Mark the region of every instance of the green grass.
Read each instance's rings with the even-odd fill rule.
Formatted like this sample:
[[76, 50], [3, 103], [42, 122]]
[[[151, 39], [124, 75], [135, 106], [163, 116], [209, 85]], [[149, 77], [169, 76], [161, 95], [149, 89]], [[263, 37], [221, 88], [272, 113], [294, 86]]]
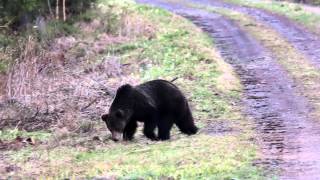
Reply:
[[12, 42], [12, 40], [9, 35], [8, 35], [4, 33], [0, 33], [0, 49], [4, 48], [11, 44]]
[[[90, 152], [80, 153], [76, 155], [76, 159], [81, 162], [92, 161], [93, 159], [97, 161], [106, 161], [109, 165], [115, 175], [124, 175], [123, 178], [128, 179], [134, 179], [143, 177], [147, 179], [156, 179], [163, 176], [168, 176], [180, 179], [207, 179], [205, 178], [214, 179], [249, 178], [258, 177], [258, 175], [255, 168], [248, 168], [255, 155], [253, 148], [248, 148], [238, 149], [241, 144], [232, 144], [235, 140], [234, 137], [213, 138], [213, 137], [202, 135], [201, 136], [181, 139], [177, 142], [170, 142], [160, 143], [144, 147], [134, 145], [117, 148], [117, 151], [106, 151], [104, 150], [92, 153]], [[226, 152], [213, 154], [214, 151], [219, 152]], [[240, 154], [236, 151], [241, 151], [244, 153]], [[120, 158], [118, 153], [122, 154]]]
[[59, 37], [63, 36], [72, 35], [79, 33], [80, 33], [80, 30], [75, 27], [72, 23], [71, 20], [69, 22], [65, 22], [53, 20], [54, 21], [50, 21], [47, 25], [46, 34], [41, 38], [46, 38], [47, 40], [51, 40], [55, 38], [55, 37]]
[[[154, 142], [147, 145], [136, 143], [126, 143], [122, 144], [109, 142], [108, 147], [101, 147], [90, 151], [77, 148], [61, 147], [49, 151], [43, 150], [33, 151], [28, 148], [15, 153], [13, 158], [18, 164], [30, 169], [37, 168], [46, 169], [42, 175], [44, 177], [52, 176], [61, 178], [74, 177], [83, 177], [90, 178], [98, 176], [108, 176], [117, 177], [120, 179], [137, 179], [141, 178], [148, 179], [159, 179], [162, 177], [171, 177], [177, 179], [255, 179], [262, 178], [257, 167], [252, 166], [252, 162], [256, 157], [254, 145], [241, 141], [235, 136], [214, 137], [206, 135], [199, 135], [197, 136], [180, 138], [180, 140], [163, 142]], [[27, 161], [33, 156], [33, 161]]]
[[[215, 117], [225, 117], [230, 113], [231, 109], [227, 101], [235, 98], [239, 98], [240, 83], [234, 76], [230, 67], [221, 60], [217, 53], [212, 50], [213, 44], [212, 40], [206, 35], [198, 30], [189, 22], [178, 17], [172, 15], [165, 11], [144, 6], [139, 6], [138, 11], [150, 19], [157, 27], [158, 31], [155, 39], [150, 40], [144, 39], [127, 44], [123, 44], [112, 48], [113, 51], [123, 56], [123, 62], [129, 62], [133, 59], [138, 60], [142, 80], [148, 80], [160, 78], [169, 80], [179, 76], [177, 83], [185, 89], [185, 92], [190, 92], [189, 97], [196, 105], [196, 113], [203, 115], [198, 118], [203, 119]], [[225, 87], [220, 86], [221, 79], [229, 75], [230, 84]], [[181, 21], [178, 25], [175, 21]]]
[[9, 59], [8, 55], [9, 56], [6, 51], [6, 49], [9, 45], [13, 43], [13, 39], [8, 35], [4, 33], [0, 33], [0, 75], [1, 77], [1, 73], [6, 73], [7, 69], [8, 71]]
[[275, 1], [263, 1], [265, 0], [260, 1], [240, 0], [226, 0], [224, 1], [233, 3], [237, 4], [244, 5], [251, 7], [255, 7], [267, 10], [286, 16], [291, 19], [303, 24], [310, 28], [312, 30], [319, 32], [319, 29], [320, 15], [315, 13], [309, 12], [302, 7], [301, 5], [292, 3]]
[[[241, 86], [231, 67], [227, 65], [213, 47], [214, 43], [207, 35], [187, 20], [160, 9], [139, 5], [132, 3], [129, 10], [153, 25], [156, 30], [154, 38], [143, 36], [126, 43], [107, 47], [109, 52], [121, 57], [122, 62], [132, 64], [134, 70], [131, 75], [138, 76], [144, 81], [159, 78], [168, 79], [179, 78], [175, 83], [184, 91], [191, 104], [197, 125], [201, 127], [219, 122], [223, 122], [235, 130], [229, 133], [208, 135], [203, 132], [193, 136], [180, 135], [175, 127], [173, 131], [172, 140], [164, 142], [151, 142], [140, 135], [132, 142], [124, 142], [116, 143], [106, 139], [103, 143], [92, 142], [92, 134], [80, 141], [83, 136], [70, 137], [66, 136], [61, 140], [54, 135], [44, 146], [25, 148], [17, 152], [7, 152], [13, 163], [23, 168], [18, 176], [25, 176], [31, 174], [45, 178], [52, 177], [60, 179], [65, 178], [85, 177], [89, 178], [102, 176], [109, 177], [116, 177], [120, 179], [160, 179], [166, 177], [172, 177], [178, 179], [263, 179], [261, 169], [253, 165], [253, 161], [258, 158], [257, 147], [250, 139], [254, 135], [248, 126], [248, 121], [239, 112], [239, 108], [231, 104], [238, 101], [241, 95]], [[101, 7], [110, 5], [110, 1], [101, 1]], [[117, 1], [111, 1], [114, 6], [118, 6]], [[71, 142], [69, 145], [64, 143], [66, 139]], [[56, 143], [61, 145], [57, 146], [49, 145]], [[106, 132], [96, 132], [101, 134]]]
[[6, 72], [8, 68], [8, 64], [7, 60], [3, 59], [4, 60], [0, 59], [0, 76], [1, 74], [1, 73], [5, 73]]

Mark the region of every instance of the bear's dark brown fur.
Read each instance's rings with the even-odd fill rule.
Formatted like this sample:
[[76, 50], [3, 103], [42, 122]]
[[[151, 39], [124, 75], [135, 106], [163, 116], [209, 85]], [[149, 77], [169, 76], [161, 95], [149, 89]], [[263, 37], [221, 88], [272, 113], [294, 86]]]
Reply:
[[[191, 135], [197, 133], [198, 129], [195, 125], [187, 100], [180, 90], [172, 83], [164, 80], [153, 80], [137, 86], [132, 86], [128, 84], [121, 86], [117, 91], [116, 96], [109, 110], [109, 114], [102, 115], [102, 120], [105, 121], [108, 128], [111, 131], [113, 140], [120, 140], [122, 134], [124, 140], [132, 140], [137, 127], [137, 122], [139, 121], [144, 123], [144, 128], [143, 132], [146, 137], [152, 140], [165, 140], [170, 139], [170, 130], [175, 123], [180, 130], [180, 131], [186, 134]], [[158, 130], [158, 136], [156, 136], [154, 131], [157, 126]]]

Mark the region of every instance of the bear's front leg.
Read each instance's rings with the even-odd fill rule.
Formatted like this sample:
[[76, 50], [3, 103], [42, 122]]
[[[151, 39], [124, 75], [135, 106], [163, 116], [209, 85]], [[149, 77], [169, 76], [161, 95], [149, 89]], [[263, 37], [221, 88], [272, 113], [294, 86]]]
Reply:
[[137, 122], [132, 120], [126, 125], [126, 126], [123, 132], [123, 140], [128, 141], [132, 140], [134, 137], [135, 131], [136, 133], [137, 126]]
[[143, 132], [146, 137], [154, 141], [158, 140], [157, 136], [156, 136], [154, 131], [156, 127], [156, 122], [145, 122], [144, 124], [144, 128]]

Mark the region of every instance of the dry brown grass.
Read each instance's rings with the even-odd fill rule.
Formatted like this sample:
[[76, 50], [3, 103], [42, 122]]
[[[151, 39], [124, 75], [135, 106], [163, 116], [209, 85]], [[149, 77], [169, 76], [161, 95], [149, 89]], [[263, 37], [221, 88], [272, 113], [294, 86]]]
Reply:
[[6, 78], [7, 80], [6, 74], [2, 73], [0, 73], [0, 101], [2, 100], [1, 97], [2, 98], [1, 94], [5, 94], [5, 90], [6, 82], [5, 84]]
[[18, 46], [14, 48], [14, 54], [5, 54], [13, 59], [6, 76], [1, 76], [0, 87], [4, 87], [0, 93], [0, 128], [17, 128], [30, 131], [44, 129], [54, 129], [67, 128], [68, 131], [86, 132], [93, 130], [92, 121], [99, 120], [101, 115], [107, 111], [117, 87], [125, 83], [137, 84], [138, 80], [132, 74], [132, 67], [125, 66], [121, 65], [120, 58], [106, 49], [116, 44], [132, 41], [142, 37], [150, 39], [155, 36], [155, 29], [151, 22], [136, 12], [123, 7], [116, 8], [106, 5], [101, 5], [98, 9], [93, 11], [94, 15], [94, 19], [90, 22], [79, 22], [74, 25], [81, 30], [81, 33], [73, 36], [61, 37], [54, 39], [47, 45], [40, 43], [35, 37], [30, 35], [26, 38], [19, 38]]
[[120, 7], [116, 8], [105, 5], [102, 5], [98, 7], [99, 11], [95, 10], [93, 13], [94, 19], [90, 22], [82, 22], [76, 23], [76, 26], [80, 28], [84, 32], [87, 34], [92, 34], [99, 32], [102, 34], [106, 33], [110, 37], [114, 37], [111, 41], [124, 39], [129, 40], [135, 40], [142, 37], [149, 39], [155, 37], [156, 29], [156, 25], [149, 20], [140, 14], [136, 12], [125, 7]]
[[[7, 125], [14, 125], [18, 127], [23, 127], [28, 130], [38, 130], [37, 125], [37, 117], [42, 116], [40, 121], [44, 122], [46, 118], [50, 118], [50, 125], [54, 124], [54, 127], [67, 127], [71, 130], [76, 130], [79, 126], [79, 121], [99, 119], [100, 115], [106, 111], [112, 98], [112, 96], [118, 86], [124, 83], [133, 83], [136, 81], [132, 78], [126, 77], [122, 71], [120, 62], [118, 58], [113, 56], [104, 56], [95, 63], [89, 64], [85, 61], [69, 61], [69, 57], [59, 58], [56, 56], [51, 56], [43, 50], [43, 53], [37, 54], [38, 49], [35, 44], [32, 38], [29, 38], [21, 56], [10, 68], [7, 82], [6, 95], [6, 100], [18, 102], [20, 105], [14, 107], [17, 109], [8, 114], [9, 105], [5, 110], [6, 114], [2, 114], [3, 121]], [[26, 119], [29, 119], [31, 127], [25, 127], [27, 122]], [[28, 109], [29, 113], [17, 110]], [[14, 123], [7, 122], [11, 119]], [[43, 128], [49, 128], [44, 126]]]
[[135, 39], [143, 36], [144, 37], [148, 37], [146, 38], [150, 39], [155, 37], [156, 28], [155, 30], [155, 25], [150, 22], [140, 15], [136, 14], [132, 14], [134, 15], [126, 15], [123, 19], [123, 21], [120, 30], [120, 35], [123, 36], [129, 37], [133, 39]]
[[[85, 33], [89, 33], [88, 36], [76, 36], [62, 37], [54, 39], [51, 44], [47, 47], [40, 43], [32, 36], [20, 40], [19, 45], [16, 49], [17, 58], [10, 66], [7, 77], [5, 79], [6, 88], [2, 95], [2, 108], [0, 108], [0, 128], [15, 127], [29, 131], [43, 129], [47, 129], [67, 127], [71, 131], [76, 131], [80, 128], [88, 131], [86, 124], [90, 121], [100, 119], [101, 114], [106, 111], [118, 86], [125, 83], [137, 84], [138, 80], [130, 74], [132, 72], [126, 72], [127, 68], [123, 68], [118, 57], [106, 51], [108, 46], [133, 40], [136, 38], [143, 36], [150, 38], [154, 35], [154, 29], [139, 16], [131, 16], [127, 15], [122, 18], [121, 25], [116, 36], [101, 31], [104, 25], [101, 21], [95, 20], [89, 23], [81, 23], [77, 25], [83, 28]], [[93, 36], [91, 32], [97, 33]]]

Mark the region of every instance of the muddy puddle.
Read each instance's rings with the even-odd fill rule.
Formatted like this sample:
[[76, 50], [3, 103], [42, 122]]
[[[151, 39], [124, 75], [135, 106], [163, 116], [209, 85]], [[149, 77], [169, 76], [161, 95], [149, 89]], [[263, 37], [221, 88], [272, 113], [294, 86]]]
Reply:
[[307, 100], [296, 92], [294, 82], [272, 56], [272, 54], [253, 38], [239, 28], [239, 26], [232, 21], [220, 15], [206, 12], [198, 9], [194, 9], [178, 4], [166, 3], [163, 1], [157, 1], [141, 0], [140, 3], [147, 3], [164, 8], [187, 18], [206, 32], [214, 39], [215, 45], [227, 62], [233, 66], [240, 77], [244, 88], [245, 96], [243, 99], [246, 114], [254, 119], [256, 129], [262, 154], [262, 158], [256, 162], [265, 168], [268, 174], [278, 174], [281, 179], [320, 179], [320, 125], [308, 117], [310, 110]]

